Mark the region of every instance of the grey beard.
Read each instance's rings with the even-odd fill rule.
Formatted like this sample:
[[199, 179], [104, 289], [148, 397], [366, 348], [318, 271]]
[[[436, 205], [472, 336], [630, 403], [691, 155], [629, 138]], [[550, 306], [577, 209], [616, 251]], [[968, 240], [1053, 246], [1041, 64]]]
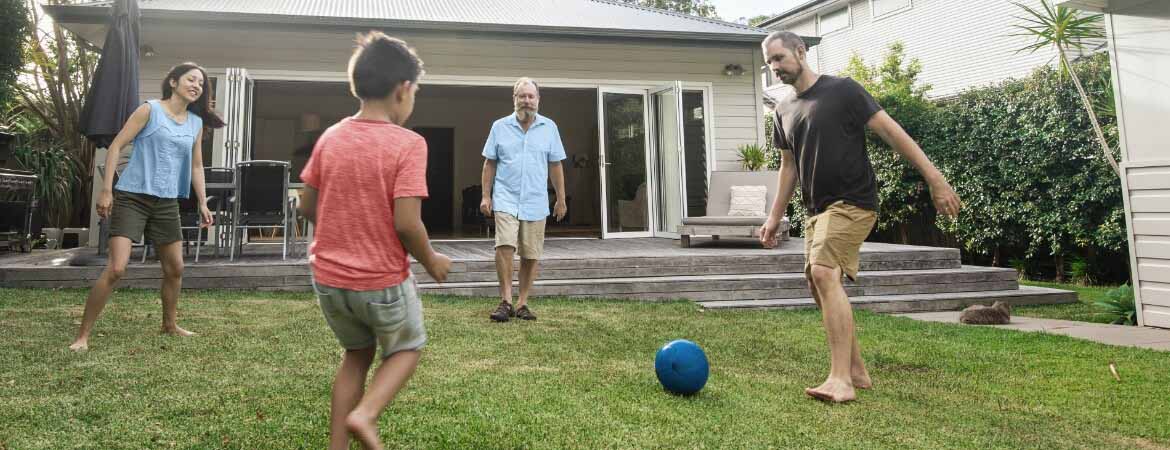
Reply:
[[536, 110], [532, 109], [526, 109], [518, 108], [514, 111], [516, 111], [517, 117], [522, 120], [528, 120], [536, 114]]

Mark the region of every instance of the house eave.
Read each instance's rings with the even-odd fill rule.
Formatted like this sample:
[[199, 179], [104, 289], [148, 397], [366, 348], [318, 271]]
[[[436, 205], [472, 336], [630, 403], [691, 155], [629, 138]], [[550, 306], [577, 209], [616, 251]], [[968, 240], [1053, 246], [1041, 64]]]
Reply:
[[755, 25], [760, 28], [766, 28], [786, 20], [792, 17], [807, 11], [830, 0], [811, 0], [782, 13], [763, 22]]
[[[1055, 0], [1056, 5], [1078, 10], [1097, 13], [1114, 14], [1125, 13], [1130, 10], [1135, 8], [1153, 3], [1159, 0]], [[1163, 14], [1161, 18], [1170, 18]]]
[[[518, 34], [573, 37], [597, 37], [723, 43], [747, 43], [758, 44], [766, 34], [762, 29], [759, 33], [703, 33], [643, 30], [536, 26], [528, 25], [425, 21], [393, 20], [260, 14], [247, 14], [215, 12], [142, 10], [142, 21], [230, 24], [253, 24], [287, 25], [328, 29], [344, 28], [349, 29], [396, 29], [416, 31], [440, 31], [497, 34]], [[104, 24], [108, 19], [108, 7], [67, 5], [43, 5], [44, 11], [60, 23], [93, 24]]]

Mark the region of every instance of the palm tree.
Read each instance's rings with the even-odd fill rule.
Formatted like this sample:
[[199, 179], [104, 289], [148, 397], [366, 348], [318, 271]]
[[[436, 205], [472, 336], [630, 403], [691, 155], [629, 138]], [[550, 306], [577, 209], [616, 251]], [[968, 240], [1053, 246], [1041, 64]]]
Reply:
[[1084, 50], [1087, 41], [1105, 39], [1105, 34], [1102, 27], [1103, 15], [1097, 14], [1081, 15], [1078, 11], [1062, 6], [1052, 6], [1048, 0], [1040, 0], [1044, 10], [1039, 10], [1017, 2], [1015, 4], [1026, 12], [1025, 17], [1016, 17], [1026, 23], [1014, 26], [1023, 31], [1015, 36], [1031, 36], [1035, 38], [1035, 42], [1018, 50], [1034, 52], [1044, 48], [1055, 48], [1060, 59], [1062, 73], [1068, 73], [1077, 90], [1084, 107], [1089, 116], [1098, 142], [1107, 161], [1120, 178], [1121, 173], [1110, 146], [1106, 139], [1094, 108], [1094, 103], [1087, 94], [1078, 76], [1072, 67], [1068, 54], [1071, 50]]

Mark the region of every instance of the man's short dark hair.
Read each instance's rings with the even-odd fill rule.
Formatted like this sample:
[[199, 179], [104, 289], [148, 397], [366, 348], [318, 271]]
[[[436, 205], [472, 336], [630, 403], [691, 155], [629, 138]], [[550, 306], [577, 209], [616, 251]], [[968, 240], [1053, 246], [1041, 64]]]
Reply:
[[416, 84], [423, 71], [423, 62], [406, 42], [377, 31], [372, 31], [358, 36], [356, 41], [357, 45], [349, 62], [349, 74], [351, 93], [359, 99], [380, 99], [389, 96], [400, 83], [408, 81]]
[[766, 49], [772, 41], [780, 40], [785, 47], [795, 53], [799, 48], [807, 51], [807, 47], [803, 39], [797, 34], [787, 31], [774, 31], [765, 38], [762, 43], [762, 48]]

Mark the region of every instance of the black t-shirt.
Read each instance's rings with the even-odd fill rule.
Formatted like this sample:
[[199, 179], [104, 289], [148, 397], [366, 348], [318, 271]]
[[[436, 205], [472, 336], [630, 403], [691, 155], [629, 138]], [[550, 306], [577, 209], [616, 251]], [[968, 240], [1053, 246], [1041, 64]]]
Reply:
[[876, 212], [878, 206], [876, 177], [867, 153], [865, 132], [866, 122], [882, 109], [867, 91], [855, 81], [849, 78], [821, 75], [814, 85], [799, 95], [791, 95], [777, 101], [773, 141], [777, 147], [793, 151], [795, 157], [805, 206], [811, 215], [819, 214], [832, 204], [838, 201]]

